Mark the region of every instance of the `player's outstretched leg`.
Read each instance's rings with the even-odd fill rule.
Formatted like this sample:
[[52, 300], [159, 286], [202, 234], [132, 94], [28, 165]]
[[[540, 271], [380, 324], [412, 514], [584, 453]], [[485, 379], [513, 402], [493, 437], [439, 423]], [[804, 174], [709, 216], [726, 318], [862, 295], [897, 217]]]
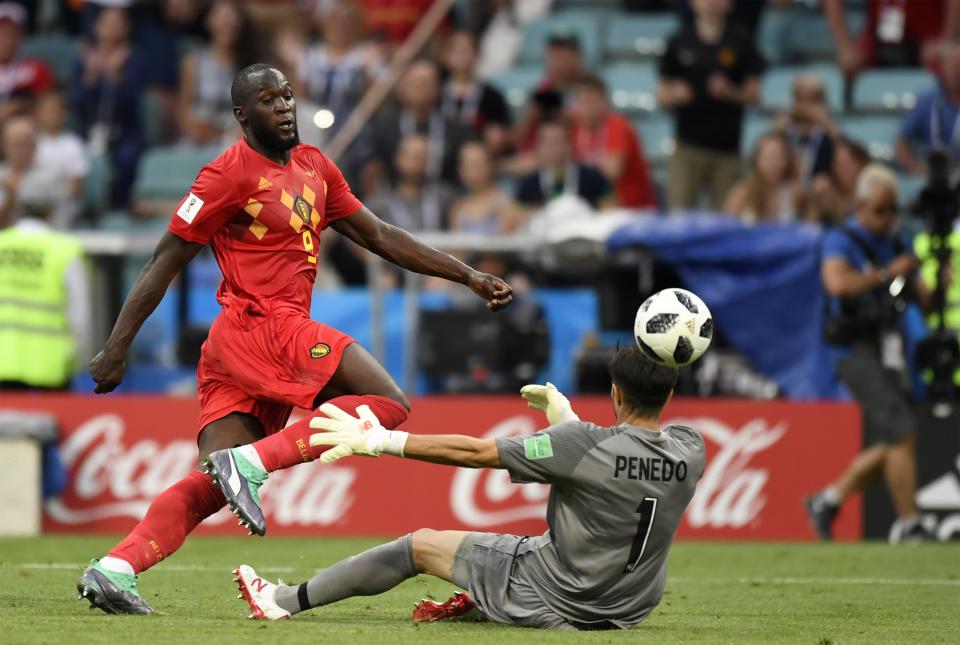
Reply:
[[[154, 611], [140, 596], [137, 588], [138, 574], [151, 567], [175, 552], [183, 543], [186, 537], [202, 520], [218, 511], [225, 503], [224, 497], [209, 476], [195, 470], [161, 493], [149, 507], [144, 517], [131, 533], [100, 559], [96, 559], [84, 570], [77, 583], [79, 598], [89, 600], [91, 608], [96, 607], [108, 613], [148, 614]], [[212, 449], [249, 442], [263, 436], [259, 421], [247, 415], [231, 415], [208, 425], [201, 434], [199, 440], [200, 454], [206, 454]]]
[[246, 600], [251, 610], [250, 618], [274, 620], [284, 618], [308, 609], [321, 606], [351, 597], [375, 595], [391, 589], [407, 579], [417, 575], [414, 559], [412, 533], [374, 548], [340, 562], [318, 573], [305, 583], [293, 586], [271, 583], [259, 577], [251, 567], [243, 564], [235, 570], [235, 578], [242, 598]]
[[[250, 618], [269, 620], [283, 619], [305, 610], [330, 604], [350, 597], [376, 595], [389, 590], [419, 573], [426, 573], [454, 582], [454, 565], [456, 551], [467, 533], [456, 531], [436, 531], [422, 529], [349, 558], [319, 572], [306, 582], [299, 585], [275, 584], [260, 577], [252, 567], [243, 564], [234, 571], [240, 595], [250, 607]], [[470, 600], [463, 594], [460, 604], [465, 607]], [[467, 581], [462, 579], [455, 582], [462, 585]]]
[[[316, 431], [309, 427], [310, 416], [253, 444], [212, 453], [203, 464], [204, 469], [220, 487], [232, 511], [238, 516], [241, 524], [257, 535], [264, 535], [267, 527], [261, 508], [259, 490], [271, 472], [316, 459], [327, 448], [310, 446], [308, 437]], [[386, 429], [394, 429], [407, 419], [409, 406], [400, 389], [382, 366], [358, 344], [353, 343], [345, 349], [336, 372], [314, 401], [314, 408], [324, 402], [329, 402], [350, 412], [360, 405], [368, 405]], [[354, 392], [368, 392], [359, 396]]]

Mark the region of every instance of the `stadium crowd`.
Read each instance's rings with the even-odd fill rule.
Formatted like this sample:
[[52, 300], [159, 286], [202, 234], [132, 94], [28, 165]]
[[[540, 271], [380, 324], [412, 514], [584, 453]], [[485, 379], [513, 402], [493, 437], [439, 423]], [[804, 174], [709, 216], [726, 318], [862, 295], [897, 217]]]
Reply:
[[[457, 3], [337, 160], [355, 193], [379, 216], [408, 230], [511, 235], [527, 230], [538, 212], [563, 198], [563, 217], [588, 217], [608, 207], [662, 213], [703, 210], [751, 224], [800, 221], [823, 227], [844, 226], [855, 209], [858, 176], [874, 161], [896, 170], [902, 212], [926, 182], [926, 154], [934, 148], [960, 158], [960, 46], [956, 39], [960, 0], [839, 2], [699, 0], [486, 0]], [[198, 169], [239, 136], [228, 89], [235, 72], [254, 61], [270, 61], [286, 74], [297, 92], [301, 140], [324, 147], [337, 137], [369, 89], [389, 76], [392, 58], [433, 2], [429, 0], [46, 0], [0, 4], [0, 229], [29, 216], [44, 218], [55, 229], [133, 229], [163, 226]], [[363, 284], [367, 278], [360, 248], [336, 236], [326, 236], [323, 244], [328, 267], [320, 284]], [[523, 263], [490, 259], [498, 270], [528, 269]], [[532, 270], [534, 280], [564, 281]]]
[[[924, 174], [924, 152], [936, 146], [960, 153], [952, 133], [960, 106], [960, 47], [952, 39], [960, 13], [957, 2], [893, 3], [875, 0], [856, 3], [824, 2], [822, 16], [799, 3], [713, 0], [584, 3], [543, 0], [523, 2], [460, 2], [339, 161], [356, 192], [389, 219], [410, 229], [509, 233], [523, 226], [525, 216], [559, 194], [578, 194], [592, 209], [613, 206], [677, 211], [704, 207], [752, 222], [804, 220], [834, 224], [849, 215], [854, 179], [872, 156], [893, 164], [905, 177]], [[238, 136], [227, 89], [234, 72], [256, 60], [272, 61], [288, 75], [298, 92], [304, 141], [322, 144], [333, 139], [371, 85], [386, 74], [393, 52], [411, 31], [431, 0], [382, 0], [56, 2], [0, 3], [0, 124], [3, 134], [3, 221], [24, 201], [17, 188], [41, 185], [53, 208], [56, 228], [102, 221], [105, 212], [127, 212], [133, 218], [167, 215], [139, 193], [150, 165], [141, 163], [151, 150], [206, 151], [212, 156]], [[943, 83], [903, 88], [911, 97], [885, 114], [886, 121], [902, 112], [902, 125], [889, 140], [864, 139], [844, 127], [859, 108], [850, 102], [856, 73], [871, 67], [923, 65], [938, 73]], [[599, 54], [572, 22], [578, 12], [607, 19], [670, 20], [675, 32], [663, 34], [650, 55], [638, 42], [634, 52]], [[828, 67], [821, 52], [773, 52], [758, 39], [785, 32], [796, 14], [831, 27], [837, 64]], [[617, 97], [633, 90], [617, 85], [616, 68], [635, 72], [637, 86], [653, 63], [658, 71], [656, 86], [639, 89], [657, 100], [640, 109]], [[763, 97], [762, 82], [767, 69], [787, 81], [770, 88], [782, 96]], [[523, 39], [542, 40], [542, 60], [527, 61]], [[659, 137], [651, 123], [672, 114], [673, 134]], [[809, 62], [808, 69], [769, 66], [785, 58], [788, 63]], [[843, 72], [847, 88], [839, 97], [833, 81]], [[528, 77], [523, 84], [511, 80], [520, 71]], [[850, 23], [861, 23], [859, 42]]]

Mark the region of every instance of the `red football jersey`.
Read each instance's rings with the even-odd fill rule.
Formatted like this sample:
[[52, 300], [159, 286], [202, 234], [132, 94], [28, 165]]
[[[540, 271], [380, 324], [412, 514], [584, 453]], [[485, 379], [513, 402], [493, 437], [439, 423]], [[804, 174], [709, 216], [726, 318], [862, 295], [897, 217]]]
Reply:
[[168, 230], [186, 241], [210, 245], [224, 277], [217, 294], [218, 302], [224, 307], [237, 299], [265, 313], [281, 308], [295, 308], [309, 314], [321, 231], [334, 221], [350, 216], [361, 207], [336, 165], [315, 147], [301, 144], [292, 149], [289, 163], [281, 165], [261, 156], [242, 138], [201, 170], [189, 192], [180, 203], [168, 226]]

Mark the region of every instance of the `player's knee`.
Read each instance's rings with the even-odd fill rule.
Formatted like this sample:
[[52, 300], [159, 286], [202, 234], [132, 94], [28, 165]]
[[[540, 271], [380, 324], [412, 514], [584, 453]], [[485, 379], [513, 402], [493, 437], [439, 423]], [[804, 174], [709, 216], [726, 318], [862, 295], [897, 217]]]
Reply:
[[411, 405], [404, 393], [397, 385], [389, 392], [382, 395], [386, 398], [389, 398], [405, 408], [407, 412], [411, 412]]
[[430, 570], [430, 567], [438, 552], [435, 539], [439, 531], [426, 528], [422, 528], [415, 531], [411, 534], [411, 543], [413, 555], [414, 566], [418, 573], [423, 573]]

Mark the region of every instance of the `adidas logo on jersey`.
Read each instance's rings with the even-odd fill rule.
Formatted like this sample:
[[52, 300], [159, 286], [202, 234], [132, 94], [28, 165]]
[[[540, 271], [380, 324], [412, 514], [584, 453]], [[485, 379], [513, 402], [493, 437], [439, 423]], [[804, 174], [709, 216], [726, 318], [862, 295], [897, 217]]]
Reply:
[[258, 190], [263, 190], [268, 189], [272, 187], [272, 183], [263, 177], [260, 177], [258, 185]]

